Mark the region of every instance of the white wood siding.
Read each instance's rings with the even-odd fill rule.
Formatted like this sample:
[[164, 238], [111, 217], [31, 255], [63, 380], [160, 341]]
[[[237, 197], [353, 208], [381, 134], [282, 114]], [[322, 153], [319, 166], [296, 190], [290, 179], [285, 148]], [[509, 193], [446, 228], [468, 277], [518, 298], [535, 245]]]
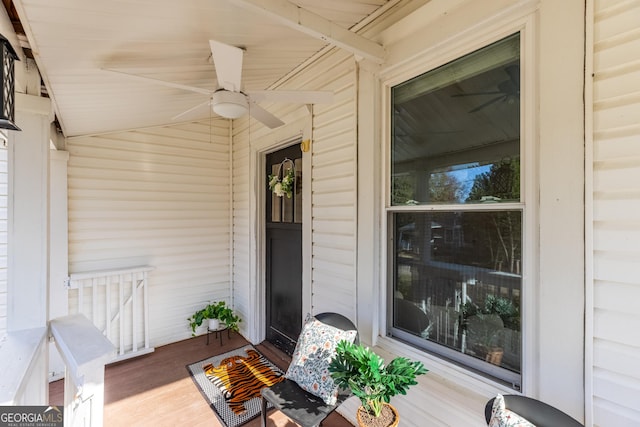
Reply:
[[7, 332], [7, 260], [8, 210], [8, 151], [5, 146], [0, 146], [0, 338]]
[[149, 308], [151, 345], [156, 346], [176, 341], [191, 336], [186, 318], [212, 300], [230, 300], [229, 247], [230, 178], [228, 126], [226, 121], [214, 120], [211, 125], [207, 122], [153, 128], [113, 134], [68, 139], [67, 146], [70, 156], [68, 170], [69, 204], [69, 272], [73, 273], [148, 265], [156, 267], [149, 275]]
[[[356, 65], [352, 56], [334, 55], [320, 62], [313, 77], [322, 81], [323, 87], [335, 91], [334, 103], [328, 106], [318, 105], [314, 108], [312, 155], [312, 303], [314, 313], [332, 311], [340, 313], [352, 319], [356, 320], [357, 180], [357, 82]], [[321, 69], [332, 71], [322, 74]]]
[[591, 375], [593, 390], [593, 424], [600, 426], [640, 426], [640, 369], [637, 364], [640, 357], [640, 319], [636, 302], [640, 300], [640, 279], [638, 273], [638, 260], [640, 256], [640, 223], [637, 218], [640, 207], [640, 127], [638, 120], [640, 110], [640, 2], [631, 0], [595, 0], [594, 4], [593, 59], [594, 74], [593, 99], [593, 264], [593, 365]]
[[[234, 306], [241, 318], [249, 319], [257, 316], [251, 299], [252, 269], [251, 247], [252, 229], [250, 206], [253, 188], [250, 184], [250, 133], [247, 126], [243, 129], [239, 129], [235, 126], [240, 121], [236, 121], [234, 125], [232, 161], [232, 173], [233, 215], [232, 224], [233, 246], [233, 271], [232, 275]], [[245, 323], [240, 325], [241, 330], [249, 326]], [[264, 306], [263, 300], [259, 305]]]

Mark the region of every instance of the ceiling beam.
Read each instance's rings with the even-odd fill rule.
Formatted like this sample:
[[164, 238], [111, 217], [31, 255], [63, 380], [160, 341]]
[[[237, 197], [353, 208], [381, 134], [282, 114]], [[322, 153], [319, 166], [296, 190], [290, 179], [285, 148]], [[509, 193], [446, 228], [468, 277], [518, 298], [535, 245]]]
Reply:
[[263, 14], [289, 27], [331, 44], [379, 64], [384, 61], [385, 51], [383, 46], [344, 28], [318, 15], [296, 5], [286, 0], [231, 0], [231, 2], [246, 9]]

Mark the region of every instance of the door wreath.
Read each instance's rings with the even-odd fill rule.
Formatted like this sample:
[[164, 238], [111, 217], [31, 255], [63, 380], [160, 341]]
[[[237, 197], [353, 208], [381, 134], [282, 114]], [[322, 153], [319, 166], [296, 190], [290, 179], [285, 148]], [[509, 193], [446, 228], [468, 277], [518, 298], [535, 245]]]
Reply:
[[[268, 184], [269, 188], [276, 196], [280, 197], [287, 196], [287, 198], [291, 198], [295, 184], [295, 167], [294, 163], [291, 159], [285, 158], [279, 165], [276, 173], [268, 175]], [[283, 167], [290, 163], [290, 167], [285, 171]]]

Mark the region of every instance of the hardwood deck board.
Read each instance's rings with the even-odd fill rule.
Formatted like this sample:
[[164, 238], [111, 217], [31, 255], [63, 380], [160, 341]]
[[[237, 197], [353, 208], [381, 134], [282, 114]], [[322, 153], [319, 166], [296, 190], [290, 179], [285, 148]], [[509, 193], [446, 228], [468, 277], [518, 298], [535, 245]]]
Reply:
[[[238, 348], [249, 343], [238, 334], [231, 334], [231, 339], [224, 334], [222, 347], [217, 340], [212, 340], [206, 346], [206, 336], [200, 336], [157, 348], [154, 352], [140, 357], [108, 365], [105, 370], [105, 396], [104, 423], [105, 427], [156, 426], [223, 426], [200, 392], [190, 376], [186, 366], [197, 361]], [[262, 353], [281, 369], [286, 370], [290, 360], [288, 356], [267, 342], [256, 346]], [[49, 383], [49, 404], [54, 405], [63, 405], [64, 380]], [[268, 427], [293, 427], [297, 425], [277, 411], [270, 411]], [[322, 425], [329, 427], [351, 427], [350, 423], [335, 411]], [[246, 424], [247, 427], [259, 427], [261, 421], [257, 418]]]

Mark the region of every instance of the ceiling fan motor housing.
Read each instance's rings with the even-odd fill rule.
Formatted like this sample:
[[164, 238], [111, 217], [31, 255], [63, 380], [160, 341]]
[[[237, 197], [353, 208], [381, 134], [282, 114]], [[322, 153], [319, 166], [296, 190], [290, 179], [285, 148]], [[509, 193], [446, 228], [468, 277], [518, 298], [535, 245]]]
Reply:
[[248, 103], [245, 95], [240, 92], [234, 92], [226, 90], [220, 90], [212, 93], [212, 108], [215, 113], [222, 117], [230, 119], [236, 119], [246, 114], [248, 107]]

